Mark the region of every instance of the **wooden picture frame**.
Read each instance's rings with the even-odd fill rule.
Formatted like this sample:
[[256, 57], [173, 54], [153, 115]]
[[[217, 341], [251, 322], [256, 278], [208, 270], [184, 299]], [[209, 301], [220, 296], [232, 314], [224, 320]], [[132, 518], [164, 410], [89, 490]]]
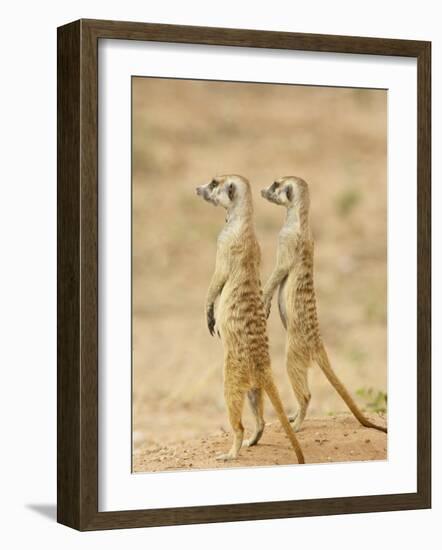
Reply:
[[[184, 26], [96, 20], [79, 20], [58, 29], [58, 353], [58, 456], [57, 460], [58, 490], [58, 522], [80, 530], [90, 530], [262, 519], [429, 508], [431, 504], [431, 405], [430, 401], [431, 293], [430, 265], [431, 199], [430, 175], [431, 165], [431, 46], [430, 42], [401, 40]], [[417, 59], [418, 75], [418, 172], [418, 233], [417, 238], [418, 282], [417, 354], [418, 358], [417, 396], [417, 493], [412, 493], [223, 505], [107, 512], [98, 512], [98, 122], [98, 43], [99, 39], [117, 39], [339, 53], [413, 57]]]

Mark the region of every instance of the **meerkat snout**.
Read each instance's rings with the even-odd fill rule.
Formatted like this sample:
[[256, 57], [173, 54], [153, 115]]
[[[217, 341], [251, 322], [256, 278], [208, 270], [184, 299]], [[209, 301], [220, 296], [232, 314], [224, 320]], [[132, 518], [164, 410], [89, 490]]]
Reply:
[[219, 202], [217, 198], [215, 190], [216, 190], [217, 184], [215, 180], [212, 180], [211, 182], [205, 185], [197, 186], [196, 189], [196, 194], [201, 197], [206, 201], [211, 203], [215, 206], [217, 206]]
[[241, 202], [249, 192], [249, 185], [246, 179], [237, 175], [227, 175], [223, 176], [217, 176], [205, 185], [198, 186], [196, 189], [196, 194], [203, 197], [203, 199], [215, 206], [221, 206], [229, 211], [236, 207], [238, 202]]
[[261, 192], [262, 197], [275, 204], [289, 208], [301, 202], [305, 203], [308, 199], [308, 185], [303, 179], [295, 176], [286, 176], [274, 181], [267, 189], [263, 189]]
[[261, 196], [265, 199], [275, 204], [284, 206], [288, 206], [291, 201], [293, 197], [293, 188], [291, 182], [287, 182], [283, 179], [274, 181], [268, 188], [261, 191]]

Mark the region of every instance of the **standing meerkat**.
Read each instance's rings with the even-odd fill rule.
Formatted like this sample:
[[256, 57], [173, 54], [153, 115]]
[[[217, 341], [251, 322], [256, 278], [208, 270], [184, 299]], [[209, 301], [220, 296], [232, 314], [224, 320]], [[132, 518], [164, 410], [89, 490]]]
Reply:
[[[211, 182], [196, 189], [197, 194], [216, 206], [220, 205], [227, 210], [226, 224], [218, 237], [215, 270], [207, 294], [206, 307], [207, 323], [211, 335], [219, 333], [224, 349], [224, 394], [233, 435], [233, 443], [230, 451], [216, 458], [222, 460], [231, 460], [237, 457], [243, 442], [242, 412], [246, 393], [256, 422], [255, 432], [245, 446], [255, 445], [261, 438], [265, 424], [263, 414], [263, 392], [266, 392], [296, 453], [299, 463], [304, 463], [303, 453], [284, 410], [272, 375], [266, 328], [266, 320], [262, 295], [259, 270], [260, 262], [260, 250], [254, 231], [252, 196], [249, 182], [239, 175], [226, 175], [214, 178]], [[218, 296], [219, 300], [215, 319], [214, 306]]]
[[271, 202], [287, 208], [286, 220], [279, 234], [276, 265], [264, 289], [264, 302], [267, 318], [270, 312], [271, 301], [277, 287], [279, 287], [279, 311], [282, 322], [287, 332], [286, 347], [286, 366], [298, 405], [298, 411], [292, 419], [295, 431], [299, 430], [305, 418], [311, 395], [308, 384], [308, 368], [312, 361], [316, 362], [357, 419], [364, 426], [387, 432], [387, 429], [372, 422], [362, 413], [345, 387], [336, 375], [331, 366], [320, 333], [317, 315], [316, 301], [313, 278], [314, 252], [314, 244], [309, 223], [309, 211], [310, 201], [308, 185], [303, 179], [291, 176], [278, 179], [268, 188], [261, 191], [262, 196]]

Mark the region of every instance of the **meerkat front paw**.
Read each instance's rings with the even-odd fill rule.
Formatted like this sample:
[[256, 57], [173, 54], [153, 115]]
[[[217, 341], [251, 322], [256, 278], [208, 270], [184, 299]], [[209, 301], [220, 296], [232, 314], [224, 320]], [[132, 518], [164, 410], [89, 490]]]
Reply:
[[216, 322], [214, 314], [214, 306], [212, 303], [207, 309], [207, 325], [210, 333], [213, 337], [215, 334], [215, 324]]

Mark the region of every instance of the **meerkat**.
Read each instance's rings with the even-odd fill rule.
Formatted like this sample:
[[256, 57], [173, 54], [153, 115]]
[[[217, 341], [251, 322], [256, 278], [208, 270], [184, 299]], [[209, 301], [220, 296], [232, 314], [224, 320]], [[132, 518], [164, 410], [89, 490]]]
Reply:
[[320, 334], [313, 277], [314, 263], [314, 245], [309, 222], [310, 195], [307, 183], [301, 178], [289, 176], [278, 179], [267, 188], [261, 191], [262, 197], [287, 209], [286, 220], [279, 234], [276, 265], [263, 290], [265, 313], [269, 316], [272, 298], [279, 286], [278, 301], [281, 320], [287, 332], [286, 345], [286, 366], [298, 406], [298, 412], [290, 419], [296, 432], [300, 429], [306, 415], [311, 396], [308, 384], [308, 368], [313, 361], [317, 363], [329, 381], [345, 402], [358, 421], [364, 426], [387, 432], [387, 429], [372, 422], [362, 413], [345, 387], [333, 371], [323, 342]]
[[[206, 317], [210, 335], [219, 334], [224, 347], [224, 393], [229, 419], [233, 432], [233, 443], [228, 453], [217, 456], [218, 460], [231, 460], [237, 457], [243, 442], [244, 429], [242, 422], [242, 412], [246, 394], [257, 425], [254, 434], [244, 445], [249, 446], [257, 444], [265, 430], [263, 392], [267, 393], [300, 463], [305, 463], [301, 448], [284, 410], [271, 370], [265, 314], [260, 279], [260, 249], [254, 230], [252, 195], [249, 182], [240, 175], [225, 175], [214, 178], [211, 182], [196, 189], [197, 194], [210, 203], [224, 207], [227, 211], [226, 224], [218, 237], [215, 269], [206, 297]], [[215, 317], [215, 300], [219, 299]]]

